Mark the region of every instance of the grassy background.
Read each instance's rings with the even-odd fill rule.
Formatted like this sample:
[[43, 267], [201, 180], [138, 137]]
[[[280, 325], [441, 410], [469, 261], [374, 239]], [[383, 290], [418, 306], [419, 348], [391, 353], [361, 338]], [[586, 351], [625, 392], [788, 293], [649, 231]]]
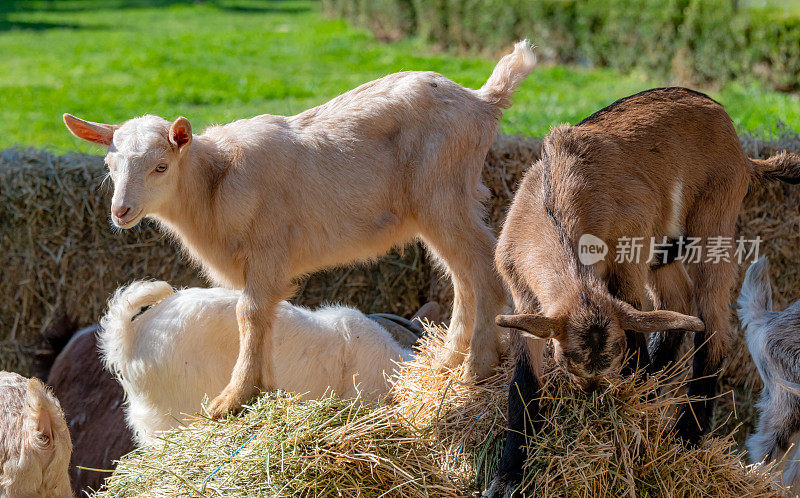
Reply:
[[[364, 30], [351, 28], [343, 21], [323, 18], [315, 1], [208, 1], [203, 3], [158, 1], [65, 0], [56, 2], [32, 1], [7, 1], [0, 3], [0, 134], [0, 148], [18, 145], [49, 146], [59, 150], [98, 151], [68, 134], [59, 117], [65, 111], [94, 121], [119, 122], [138, 114], [153, 113], [171, 119], [184, 114], [198, 131], [202, 126], [263, 113], [292, 114], [321, 103], [342, 92], [387, 73], [404, 70], [434, 70], [475, 89], [487, 79], [495, 60], [435, 52], [417, 39], [382, 45]], [[557, 122], [574, 122], [618, 98], [654, 86], [669, 84], [640, 74], [622, 75], [612, 70], [557, 65], [540, 68], [527, 80], [503, 123], [503, 132], [542, 136]], [[726, 105], [740, 130], [761, 135], [771, 134], [779, 121], [800, 130], [800, 97], [731, 83], [710, 94]], [[548, 42], [530, 34], [540, 46]]]

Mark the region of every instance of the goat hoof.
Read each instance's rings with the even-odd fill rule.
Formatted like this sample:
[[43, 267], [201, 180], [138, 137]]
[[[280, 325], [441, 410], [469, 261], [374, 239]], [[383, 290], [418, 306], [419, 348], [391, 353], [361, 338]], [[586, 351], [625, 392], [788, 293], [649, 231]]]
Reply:
[[225, 418], [230, 414], [236, 415], [242, 411], [242, 405], [248, 401], [253, 395], [242, 391], [237, 391], [225, 389], [222, 393], [212, 400], [206, 409], [209, 415], [215, 420], [220, 420]]
[[478, 381], [483, 380], [491, 376], [495, 367], [499, 362], [499, 356], [495, 355], [488, 357], [485, 354], [480, 358], [475, 355], [471, 354], [466, 358], [463, 379], [469, 381]]
[[512, 479], [502, 476], [497, 476], [492, 482], [490, 486], [482, 496], [482, 498], [517, 498], [523, 495], [517, 491], [522, 482], [518, 479]]
[[436, 360], [436, 368], [440, 373], [455, 368], [463, 363], [465, 356], [464, 354], [458, 351], [445, 347], [440, 353]]

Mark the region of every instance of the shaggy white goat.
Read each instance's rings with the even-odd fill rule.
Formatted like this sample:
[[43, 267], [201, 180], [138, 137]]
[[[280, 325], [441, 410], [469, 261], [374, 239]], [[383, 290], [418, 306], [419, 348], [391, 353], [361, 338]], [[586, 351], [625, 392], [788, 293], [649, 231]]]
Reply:
[[59, 402], [40, 380], [34, 378], [28, 379], [18, 374], [2, 371], [0, 375], [0, 497], [60, 497], [73, 496], [68, 473], [72, 445], [68, 429]]
[[[155, 432], [174, 427], [181, 413], [192, 414], [198, 411], [205, 395], [212, 398], [225, 388], [236, 359], [239, 345], [239, 331], [235, 309], [241, 292], [219, 288], [190, 288], [175, 292], [167, 282], [139, 281], [118, 290], [110, 302], [107, 314], [102, 318], [99, 345], [107, 367], [117, 376], [127, 394], [126, 418], [138, 445], [152, 441]], [[388, 378], [396, 368], [395, 362], [412, 358], [411, 349], [401, 347], [383, 327], [355, 309], [342, 306], [328, 306], [314, 311], [284, 302], [279, 305], [274, 328], [274, 351], [271, 359], [275, 368], [276, 386], [284, 390], [319, 397], [330, 388], [340, 396], [351, 397], [357, 394], [376, 396], [386, 393], [389, 387]]]
[[[800, 300], [783, 311], [772, 311], [772, 292], [767, 258], [761, 258], [748, 268], [738, 302], [738, 316], [744, 328], [748, 347], [764, 384], [757, 406], [759, 413], [758, 428], [746, 441], [752, 463], [782, 460], [792, 444], [797, 445], [800, 433]], [[783, 480], [796, 493], [800, 492], [800, 449], [795, 448], [793, 459], [784, 462]]]

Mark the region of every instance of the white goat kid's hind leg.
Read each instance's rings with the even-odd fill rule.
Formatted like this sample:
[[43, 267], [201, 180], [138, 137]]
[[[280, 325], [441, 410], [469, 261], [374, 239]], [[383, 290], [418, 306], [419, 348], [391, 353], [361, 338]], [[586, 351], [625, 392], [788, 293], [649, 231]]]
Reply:
[[248, 284], [237, 304], [236, 311], [240, 337], [239, 352], [229, 383], [225, 388], [210, 404], [208, 410], [212, 417], [220, 418], [231, 412], [238, 412], [243, 404], [259, 393], [260, 388], [269, 392], [276, 387], [272, 362], [268, 361], [264, 364], [266, 358], [272, 358], [273, 349], [272, 330], [278, 305], [284, 297], [285, 291], [278, 291], [282, 286], [269, 287], [262, 285], [265, 281], [254, 278], [255, 285]]
[[[494, 323], [495, 316], [500, 313], [507, 300], [502, 285], [493, 265], [494, 238], [487, 227], [481, 223], [473, 223], [467, 227], [453, 227], [451, 219], [450, 226], [440, 226], [423, 234], [423, 240], [446, 264], [453, 278], [455, 296], [453, 313], [444, 351], [439, 361], [443, 367], [450, 368], [457, 366], [466, 358], [465, 376], [479, 379], [487, 377], [499, 360], [498, 343], [499, 328]], [[475, 220], [472, 216], [454, 217], [458, 220]]]

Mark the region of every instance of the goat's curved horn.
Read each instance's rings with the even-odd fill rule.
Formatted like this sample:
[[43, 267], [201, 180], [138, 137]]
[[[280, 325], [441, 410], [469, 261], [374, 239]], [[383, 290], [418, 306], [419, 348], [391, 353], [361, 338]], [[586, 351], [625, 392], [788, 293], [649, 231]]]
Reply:
[[705, 326], [702, 320], [694, 316], [686, 315], [676, 312], [667, 310], [645, 311], [639, 311], [634, 309], [622, 312], [621, 322], [622, 328], [626, 330], [631, 330], [642, 333], [647, 333], [670, 330], [680, 330], [700, 332], [705, 330]]
[[514, 329], [520, 331], [523, 336], [531, 338], [539, 338], [544, 339], [555, 338], [561, 335], [564, 329], [565, 323], [563, 319], [546, 317], [541, 315], [533, 314], [520, 314], [516, 315], [498, 315], [494, 322], [499, 326]]

